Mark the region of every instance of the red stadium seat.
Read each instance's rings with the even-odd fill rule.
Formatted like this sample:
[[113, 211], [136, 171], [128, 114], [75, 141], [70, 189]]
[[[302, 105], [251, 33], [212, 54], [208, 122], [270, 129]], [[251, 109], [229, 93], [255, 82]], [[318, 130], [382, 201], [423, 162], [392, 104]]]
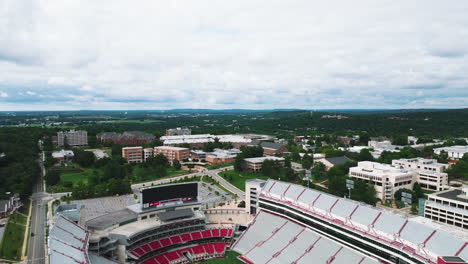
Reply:
[[232, 236], [233, 230], [234, 229], [228, 229], [228, 236]]
[[141, 248], [137, 248], [133, 250], [132, 253], [138, 257], [139, 257], [145, 254], [145, 253]]
[[221, 236], [225, 237], [228, 236], [228, 229], [221, 229], [220, 232], [221, 232]]
[[203, 246], [195, 246], [193, 247], [192, 248], [192, 252], [193, 250], [194, 254], [198, 254], [205, 253]]
[[180, 258], [180, 257], [177, 251], [173, 251], [165, 253], [165, 255], [170, 261], [175, 260]]
[[183, 242], [192, 240], [192, 237], [191, 239], [190, 234], [183, 234], [180, 236]]
[[215, 243], [214, 246], [216, 252], [219, 253], [223, 253], [225, 248], [225, 244], [221, 243]]
[[182, 241], [180, 237], [181, 236], [176, 235], [178, 236], [174, 236], [170, 237], [170, 239], [172, 242], [172, 244], [177, 244], [181, 242]]
[[212, 236], [211, 232], [209, 231], [211, 230], [204, 230], [200, 233], [202, 233], [203, 238], [211, 238]]
[[202, 237], [201, 232], [194, 232], [192, 233], [191, 234], [193, 240], [201, 239]]
[[203, 245], [203, 246], [205, 250], [205, 252], [206, 252], [211, 255], [212, 254], [214, 254], [214, 249], [212, 244], [205, 244], [207, 245]]
[[164, 256], [164, 254], [160, 255], [159, 255], [154, 258], [158, 263], [163, 264], [167, 264], [169, 263], [168, 259]]
[[154, 241], [150, 243], [151, 248], [154, 250], [156, 250], [162, 247], [159, 241]]
[[160, 242], [163, 247], [170, 246], [172, 244], [170, 240], [168, 239], [170, 238], [164, 238], [158, 241], [160, 241]]
[[152, 251], [152, 250], [148, 244], [144, 244], [146, 245], [142, 245], [141, 248], [147, 253]]
[[212, 232], [213, 236], [216, 237], [220, 237], [221, 235], [220, 234], [220, 230], [218, 229], [213, 229]]

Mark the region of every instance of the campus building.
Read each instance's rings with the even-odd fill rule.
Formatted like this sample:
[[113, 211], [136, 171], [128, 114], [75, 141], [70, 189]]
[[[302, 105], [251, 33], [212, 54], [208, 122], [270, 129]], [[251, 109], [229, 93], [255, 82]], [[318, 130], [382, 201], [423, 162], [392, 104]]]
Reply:
[[206, 153], [204, 158], [209, 165], [218, 165], [223, 164], [230, 163], [234, 162], [236, 157], [241, 151], [237, 149], [223, 150], [225, 149], [215, 149], [213, 150], [215, 151]]
[[126, 147], [122, 148], [122, 157], [127, 160], [128, 163], [142, 163], [143, 161], [143, 147]]
[[54, 158], [58, 160], [61, 163], [71, 162], [73, 160], [74, 156], [74, 152], [70, 150], [65, 150], [61, 149], [63, 150], [57, 151], [52, 152], [52, 158]]
[[454, 189], [446, 190], [428, 195], [428, 199], [424, 205], [424, 217], [428, 218], [434, 221], [466, 229], [468, 229], [468, 187], [461, 189]]
[[174, 136], [187, 135], [191, 135], [191, 129], [187, 128], [183, 128], [177, 127], [179, 128], [167, 129], [165, 135], [168, 136]]
[[153, 155], [154, 151], [153, 148], [144, 148], [143, 151], [143, 157], [145, 162], [148, 158], [155, 156]]
[[154, 156], [159, 155], [157, 154], [162, 154], [167, 158], [169, 162], [173, 162], [175, 160], [181, 161], [185, 159], [188, 159], [190, 155], [190, 149], [186, 148], [177, 147], [165, 146], [161, 146], [159, 147], [155, 147], [154, 150]]
[[415, 158], [411, 159], [401, 159], [392, 161], [392, 165], [399, 167], [403, 169], [411, 169], [417, 171], [416, 180], [421, 186], [421, 187], [426, 189], [440, 191], [448, 188], [448, 174], [444, 172], [448, 167], [448, 164], [439, 163], [434, 159]]
[[448, 156], [448, 158], [456, 161], [461, 159], [467, 152], [468, 154], [468, 145], [466, 146], [455, 146], [436, 148], [434, 149], [434, 153], [438, 155], [443, 151], [447, 152]]
[[403, 169], [389, 164], [382, 164], [375, 162], [363, 161], [358, 163], [358, 166], [350, 168], [349, 173], [350, 177], [369, 182], [373, 182], [375, 185], [376, 193], [376, 197], [383, 200], [389, 200], [394, 199], [395, 192], [403, 188], [412, 189], [414, 184], [415, 172], [414, 170]]
[[68, 131], [61, 131], [57, 133], [57, 142], [59, 147], [66, 145], [66, 144], [70, 146], [87, 146], [88, 144], [87, 135], [87, 131], [81, 130], [79, 131], [72, 130]]
[[243, 163], [242, 164], [243, 170], [254, 173], [256, 172], [260, 172], [262, 167], [263, 162], [266, 160], [270, 160], [278, 162], [280, 166], [284, 166], [285, 160], [284, 158], [277, 157], [271, 156], [267, 156], [269, 157], [262, 157], [248, 158], [244, 159]]
[[96, 135], [97, 141], [104, 143], [111, 143], [118, 144], [126, 146], [131, 145], [137, 145], [145, 143], [151, 143], [155, 139], [154, 135], [145, 132], [139, 131], [126, 131], [121, 134], [114, 132], [101, 132]]
[[202, 148], [206, 144], [210, 142], [214, 142], [217, 140], [222, 143], [229, 143], [235, 148], [239, 148], [246, 145], [251, 142], [251, 139], [245, 136], [239, 135], [222, 135], [200, 134], [195, 135], [188, 135], [168, 136], [164, 136], [160, 138], [165, 146], [175, 146], [188, 145], [192, 148]]

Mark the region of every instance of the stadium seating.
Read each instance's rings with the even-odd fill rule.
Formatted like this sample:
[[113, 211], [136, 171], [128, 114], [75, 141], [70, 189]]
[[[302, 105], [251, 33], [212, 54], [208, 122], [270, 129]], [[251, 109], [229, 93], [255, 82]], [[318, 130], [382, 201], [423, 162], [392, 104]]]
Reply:
[[367, 257], [356, 251], [344, 247], [330, 239], [321, 236], [315, 233], [301, 225], [284, 218], [261, 210], [254, 221], [234, 245], [233, 249], [243, 254], [242, 259], [247, 263], [268, 263], [272, 264], [291, 263], [323, 263], [344, 264], [353, 263], [358, 264], [364, 264], [379, 263], [378, 261]]
[[[159, 239], [139, 246], [130, 251], [131, 254], [138, 258], [139, 258], [148, 253], [155, 250], [173, 245], [176, 245], [181, 243], [185, 243], [196, 240], [214, 238], [231, 237], [233, 233], [233, 229], [223, 228], [221, 229], [210, 229], [177, 235], [169, 237]], [[203, 250], [209, 252], [209, 254], [213, 254], [214, 250], [212, 246], [208, 248], [203, 248]]]
[[172, 262], [181, 263], [189, 263], [190, 261], [184, 256], [184, 252], [190, 255], [194, 261], [198, 261], [211, 258], [222, 257], [229, 243], [210, 243], [212, 244], [199, 245], [173, 250], [150, 258], [140, 263], [143, 264], [168, 264]]

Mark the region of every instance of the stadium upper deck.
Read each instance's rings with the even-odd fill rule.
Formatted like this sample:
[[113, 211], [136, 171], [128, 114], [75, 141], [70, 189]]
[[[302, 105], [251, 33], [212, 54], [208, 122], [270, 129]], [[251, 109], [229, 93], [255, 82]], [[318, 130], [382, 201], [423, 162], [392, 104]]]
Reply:
[[438, 257], [447, 256], [455, 256], [468, 260], [468, 250], [466, 239], [454, 235], [391, 213], [374, 207], [324, 193], [298, 185], [272, 180], [268, 180], [263, 186], [258, 198], [258, 207], [264, 210], [268, 210], [298, 221], [312, 227], [317, 231], [333, 239], [340, 240], [345, 244], [367, 253], [383, 260], [395, 262], [402, 261], [409, 263], [437, 263]]

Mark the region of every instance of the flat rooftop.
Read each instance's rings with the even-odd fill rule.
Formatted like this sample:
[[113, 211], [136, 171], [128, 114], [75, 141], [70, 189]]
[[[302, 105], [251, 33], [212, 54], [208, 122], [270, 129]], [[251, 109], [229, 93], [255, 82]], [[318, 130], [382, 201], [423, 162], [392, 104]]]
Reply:
[[263, 157], [249, 158], [245, 159], [245, 161], [252, 162], [262, 162], [266, 160], [275, 160], [282, 161], [285, 159], [283, 158], [271, 156], [267, 157]]
[[158, 147], [153, 148], [156, 149], [160, 149], [175, 150], [188, 150], [188, 148], [177, 147], [167, 146], [160, 146]]
[[128, 209], [124, 209], [119, 211], [114, 212], [94, 218], [87, 221], [86, 221], [85, 225], [88, 229], [95, 230], [102, 230], [112, 226], [112, 225], [117, 224], [128, 223], [126, 222], [136, 221], [137, 219], [138, 214]]
[[463, 198], [467, 196], [461, 196], [463, 192], [462, 191], [462, 190], [455, 189], [455, 190], [444, 191], [444, 192], [434, 194], [436, 195], [436, 196], [461, 202], [468, 203], [468, 198]]

